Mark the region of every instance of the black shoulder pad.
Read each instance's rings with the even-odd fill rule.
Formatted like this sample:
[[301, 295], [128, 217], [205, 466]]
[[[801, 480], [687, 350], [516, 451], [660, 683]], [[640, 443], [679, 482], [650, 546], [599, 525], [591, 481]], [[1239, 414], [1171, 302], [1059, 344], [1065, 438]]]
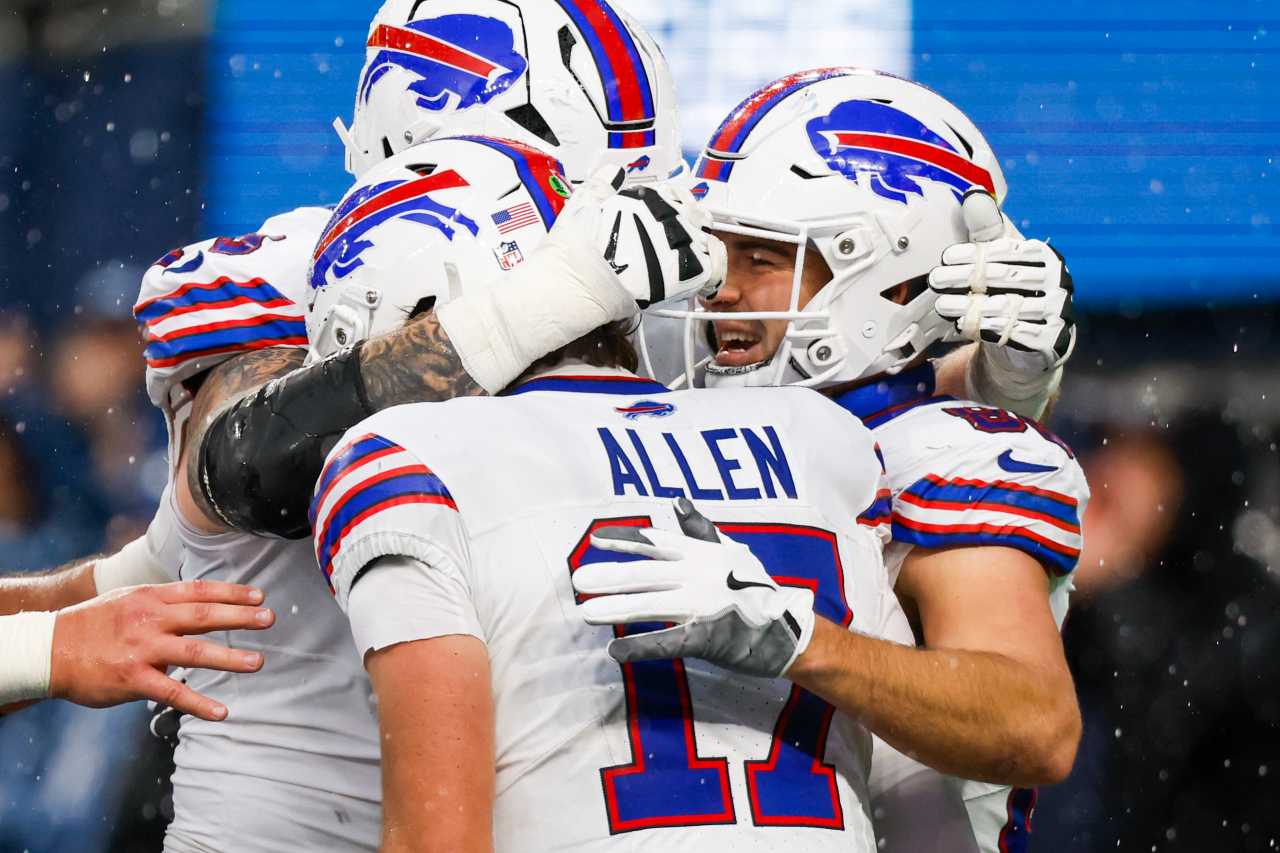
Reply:
[[219, 416], [204, 437], [200, 450], [200, 486], [205, 497], [226, 524], [248, 533], [298, 539], [311, 535], [308, 511], [312, 493], [327, 455], [346, 431], [374, 413], [367, 400], [360, 368], [360, 346], [271, 382]]

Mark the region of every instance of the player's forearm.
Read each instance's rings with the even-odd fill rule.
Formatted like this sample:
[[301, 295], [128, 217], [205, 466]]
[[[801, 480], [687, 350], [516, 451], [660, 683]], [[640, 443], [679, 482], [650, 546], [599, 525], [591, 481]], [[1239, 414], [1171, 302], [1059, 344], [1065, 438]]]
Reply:
[[95, 559], [76, 562], [49, 572], [0, 578], [0, 616], [10, 615], [22, 612], [56, 611], [82, 602], [94, 597], [97, 593], [94, 578]]
[[849, 632], [824, 619], [819, 619], [811, 644], [786, 676], [868, 727], [899, 750], [943, 772], [974, 779], [1026, 787], [1059, 782], [1070, 772], [1080, 734], [1080, 716], [1070, 683], [999, 654], [945, 649], [918, 649]]
[[367, 342], [355, 351], [301, 368], [302, 350], [249, 353], [215, 369], [198, 396], [189, 447], [193, 449], [184, 465], [188, 490], [198, 512], [216, 530], [230, 528], [297, 539], [310, 533], [305, 510], [327, 454], [344, 432], [378, 411], [408, 402], [434, 402], [486, 393], [470, 377], [434, 314], [428, 314], [387, 335]]
[[972, 400], [1008, 410], [1020, 416], [1043, 421], [1050, 417], [1059, 397], [1058, 388], [1062, 374], [1061, 370], [1047, 371], [1035, 376], [1015, 375], [994, 370], [983, 347], [991, 345], [970, 344], [959, 348], [934, 361], [936, 394]]

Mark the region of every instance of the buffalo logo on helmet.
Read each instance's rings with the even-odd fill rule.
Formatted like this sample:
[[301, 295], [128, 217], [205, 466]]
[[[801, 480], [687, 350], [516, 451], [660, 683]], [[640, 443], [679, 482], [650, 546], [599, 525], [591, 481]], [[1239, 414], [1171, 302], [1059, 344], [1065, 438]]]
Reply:
[[629, 420], [637, 420], [642, 417], [664, 418], [673, 415], [677, 408], [672, 404], [646, 400], [642, 400], [625, 407], [618, 407], [614, 410]]
[[456, 170], [449, 169], [412, 180], [392, 180], [359, 189], [341, 203], [326, 227], [314, 252], [309, 282], [313, 288], [324, 287], [331, 271], [335, 278], [344, 278], [363, 265], [361, 255], [375, 244], [366, 236], [378, 226], [395, 219], [407, 220], [434, 229], [451, 241], [459, 226], [475, 236], [480, 232], [477, 223], [456, 209], [436, 202], [430, 196], [433, 192], [470, 186]]
[[528, 60], [516, 50], [514, 31], [502, 20], [475, 15], [457, 14], [406, 23], [402, 28], [384, 23], [373, 29], [367, 47], [380, 50], [367, 65], [358, 95], [362, 103], [367, 103], [374, 85], [395, 67], [419, 76], [419, 80], [407, 88], [418, 97], [418, 105], [426, 110], [463, 109], [487, 103], [510, 88], [528, 69]]
[[953, 145], [909, 114], [886, 104], [863, 100], [852, 100], [840, 104], [829, 114], [809, 121], [806, 127], [811, 144], [833, 170], [852, 180], [865, 181], [872, 191], [886, 199], [906, 204], [910, 194], [924, 196], [919, 180], [935, 181], [951, 187], [958, 201], [971, 188], [980, 187], [994, 194], [994, 184], [990, 173], [957, 151]]
[[704, 199], [709, 192], [710, 188], [709, 182], [702, 181], [694, 185], [690, 190], [691, 194], [695, 199], [700, 200]]

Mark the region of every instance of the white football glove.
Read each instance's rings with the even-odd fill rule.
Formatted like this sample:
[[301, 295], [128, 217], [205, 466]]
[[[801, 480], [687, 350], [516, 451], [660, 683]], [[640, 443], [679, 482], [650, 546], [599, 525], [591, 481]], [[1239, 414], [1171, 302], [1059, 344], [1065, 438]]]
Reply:
[[653, 622], [675, 622], [675, 627], [613, 639], [608, 653], [620, 663], [650, 659], [699, 658], [743, 675], [782, 677], [809, 645], [815, 626], [813, 591], [776, 585], [759, 561], [744, 545], [719, 536], [714, 527], [683, 497], [675, 502], [682, 533], [653, 529], [608, 527], [597, 530], [590, 541], [597, 548], [647, 558], [639, 561], [595, 563], [578, 568], [572, 576], [576, 591], [594, 597], [580, 605], [585, 621], [593, 626]]
[[955, 245], [943, 252], [942, 264], [931, 272], [928, 285], [939, 295], [934, 307], [939, 315], [954, 323], [958, 339], [984, 342], [983, 349], [994, 364], [1033, 380], [1064, 365], [1075, 347], [1076, 329], [1072, 303], [1074, 284], [1061, 255], [1053, 247], [1041, 241], [1024, 239], [1000, 213], [992, 196], [980, 191], [969, 191], [964, 200], [964, 215], [973, 242]]
[[603, 256], [640, 308], [687, 299], [693, 295], [714, 296], [727, 276], [727, 253], [721, 241], [708, 230], [713, 221], [681, 182], [670, 181], [650, 187], [637, 187], [616, 191], [622, 186], [623, 172], [607, 168], [579, 187], [559, 218], [548, 239], [561, 240], [569, 230], [587, 238]]

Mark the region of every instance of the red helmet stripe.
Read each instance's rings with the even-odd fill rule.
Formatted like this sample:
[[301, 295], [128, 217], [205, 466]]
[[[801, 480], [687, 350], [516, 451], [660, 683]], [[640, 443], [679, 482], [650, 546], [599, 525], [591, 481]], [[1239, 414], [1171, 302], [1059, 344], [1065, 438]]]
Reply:
[[393, 205], [438, 190], [469, 186], [468, 182], [455, 170], [449, 170], [411, 181], [386, 191], [374, 197], [355, 209], [342, 219], [330, 226], [313, 254], [317, 259], [352, 225], [368, 216]]
[[951, 172], [972, 183], [985, 189], [994, 195], [995, 191], [993, 179], [989, 171], [955, 153], [931, 144], [902, 137], [870, 133], [837, 131], [831, 133], [840, 147], [859, 148], [902, 155], [926, 162]]
[[495, 72], [500, 70], [509, 71], [483, 58], [429, 35], [384, 24], [379, 26], [371, 35], [368, 42], [369, 48], [386, 48], [415, 54], [465, 71], [488, 81]]

